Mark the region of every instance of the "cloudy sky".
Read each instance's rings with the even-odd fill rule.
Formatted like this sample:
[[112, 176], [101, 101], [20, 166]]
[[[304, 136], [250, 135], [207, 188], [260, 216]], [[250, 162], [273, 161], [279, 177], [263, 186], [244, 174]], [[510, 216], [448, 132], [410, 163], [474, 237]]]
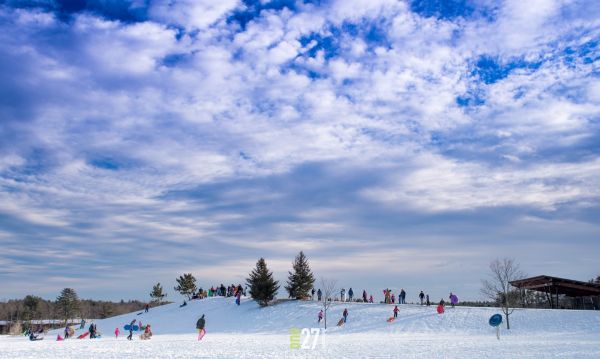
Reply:
[[172, 290], [176, 276], [191, 271], [202, 285], [240, 283], [261, 255], [282, 281], [297, 251], [304, 249], [317, 276], [337, 278], [342, 286], [380, 294], [383, 287], [406, 288], [411, 301], [422, 288], [436, 299], [454, 290], [463, 299], [476, 299], [490, 260], [513, 256], [529, 275], [547, 274], [586, 280], [600, 273], [600, 4], [597, 0], [483, 1], [455, 0], [224, 1], [1, 0], [0, 11], [0, 299], [35, 294], [53, 299], [63, 287], [74, 287], [82, 297], [147, 299], [152, 284], [160, 281], [170, 291], [169, 298], [179, 300]]

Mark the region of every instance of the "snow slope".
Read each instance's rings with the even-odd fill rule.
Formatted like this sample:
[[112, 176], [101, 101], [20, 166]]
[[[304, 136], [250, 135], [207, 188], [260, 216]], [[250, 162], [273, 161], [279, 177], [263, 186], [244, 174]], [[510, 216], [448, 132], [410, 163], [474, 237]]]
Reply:
[[[320, 303], [291, 301], [260, 309], [252, 300], [243, 299], [241, 307], [235, 306], [233, 298], [211, 298], [192, 302], [181, 309], [177, 303], [150, 309], [150, 313], [132, 313], [97, 321], [97, 327], [104, 337], [96, 340], [69, 340], [57, 343], [54, 339], [59, 331], [49, 333], [42, 342], [30, 342], [24, 337], [0, 337], [0, 358], [78, 358], [82, 356], [105, 358], [139, 357], [150, 358], [280, 358], [284, 357], [333, 358], [394, 358], [398, 357], [463, 358], [533, 358], [546, 357], [579, 358], [600, 358], [600, 311], [550, 310], [516, 310], [512, 316], [510, 333], [503, 329], [500, 342], [496, 338], [494, 329], [487, 324], [488, 318], [499, 309], [462, 307], [448, 308], [444, 315], [437, 315], [434, 306], [400, 305], [399, 320], [387, 324], [386, 319], [392, 315], [393, 305], [352, 303], [334, 303], [329, 312], [329, 328], [314, 350], [290, 349], [290, 328], [318, 327], [316, 319]], [[150, 341], [142, 341], [136, 336], [134, 341], [126, 341], [123, 326], [134, 318], [152, 324], [154, 336]], [[196, 341], [195, 322], [202, 313], [206, 316], [208, 333], [201, 343]], [[346, 326], [335, 327], [344, 308], [348, 308], [350, 314]], [[113, 333], [118, 326], [123, 334], [116, 340]]]
[[[276, 334], [287, 333], [290, 328], [318, 327], [316, 321], [321, 305], [317, 302], [289, 301], [261, 309], [253, 300], [243, 298], [240, 306], [235, 305], [234, 298], [217, 298], [190, 301], [186, 307], [180, 307], [176, 303], [150, 309], [148, 313], [137, 315], [133, 313], [96, 321], [98, 330], [103, 333], [112, 333], [117, 326], [121, 328], [133, 319], [152, 324], [154, 334], [182, 334], [195, 332], [195, 324], [200, 315], [205, 314], [208, 330], [213, 333], [263, 333]], [[501, 312], [498, 308], [448, 307], [445, 314], [437, 315], [435, 306], [401, 305], [398, 321], [391, 324], [385, 321], [392, 315], [393, 305], [354, 303], [333, 303], [328, 312], [328, 332], [333, 333], [393, 332], [412, 333], [429, 333], [434, 334], [449, 333], [481, 334], [495, 332], [488, 326], [488, 320], [491, 315]], [[573, 334], [594, 333], [600, 336], [600, 311], [590, 311], [529, 309], [516, 309], [511, 318], [512, 328], [509, 335], [544, 333], [568, 332]], [[340, 328], [335, 326], [344, 308], [349, 308], [348, 324]]]

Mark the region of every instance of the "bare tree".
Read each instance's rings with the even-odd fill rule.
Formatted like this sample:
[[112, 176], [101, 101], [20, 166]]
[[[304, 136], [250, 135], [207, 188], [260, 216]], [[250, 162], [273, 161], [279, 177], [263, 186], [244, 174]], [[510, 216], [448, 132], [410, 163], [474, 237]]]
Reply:
[[490, 279], [482, 281], [483, 286], [482, 293], [493, 300], [499, 302], [506, 319], [507, 329], [510, 329], [509, 316], [514, 310], [515, 303], [518, 303], [518, 291], [513, 289], [510, 283], [512, 281], [524, 278], [524, 274], [520, 269], [518, 264], [512, 259], [505, 258], [502, 260], [496, 259], [490, 263]]
[[327, 328], [327, 312], [333, 300], [332, 298], [336, 288], [337, 280], [329, 280], [325, 278], [321, 278], [321, 283], [323, 290], [323, 302], [324, 320], [324, 324], [326, 330]]

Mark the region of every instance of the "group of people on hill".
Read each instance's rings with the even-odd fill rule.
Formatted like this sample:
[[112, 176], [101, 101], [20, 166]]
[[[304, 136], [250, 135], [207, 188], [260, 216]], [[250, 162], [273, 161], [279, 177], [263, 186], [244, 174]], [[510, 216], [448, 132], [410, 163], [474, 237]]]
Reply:
[[211, 288], [208, 292], [208, 297], [216, 296], [233, 297], [238, 295], [238, 293], [242, 295], [244, 294], [244, 289], [240, 283], [236, 287], [233, 283], [227, 287], [225, 287], [222, 283], [220, 286], [216, 288], [212, 287]]
[[[137, 319], [133, 319], [130, 323], [128, 327], [129, 327], [129, 335], [127, 336], [127, 340], [133, 340], [133, 333], [136, 329], [136, 321], [137, 323], [137, 327], [142, 330], [144, 331], [140, 336], [141, 341], [142, 340], [146, 340], [151, 338], [153, 334], [152, 332], [151, 325], [149, 324], [143, 325], [141, 321], [138, 322]], [[118, 338], [120, 334], [120, 329], [117, 327], [114, 332], [116, 340]], [[127, 325], [126, 328], [124, 329], [127, 329]]]
[[[354, 291], [351, 286], [347, 293], [345, 288], [341, 288], [339, 298], [329, 298], [330, 301], [335, 301], [350, 302], [354, 301], [366, 303], [373, 303], [373, 295], [369, 295], [366, 290], [363, 289], [362, 298], [354, 298]], [[380, 303], [391, 304], [406, 304], [406, 291], [402, 288], [401, 288], [397, 298], [390, 288], [383, 289], [383, 301]], [[422, 305], [431, 306], [431, 301], [429, 295], [422, 291], [420, 291], [418, 295], [419, 299], [418, 303]], [[316, 294], [316, 300], [320, 301], [325, 299], [320, 288], [316, 290], [314, 287], [311, 291], [311, 299], [314, 300]], [[458, 302], [458, 297], [451, 292], [449, 297], [448, 297], [453, 308]], [[445, 303], [443, 299], [439, 303]]]
[[[383, 303], [388, 304], [406, 304], [406, 292], [402, 287], [400, 290], [397, 297], [397, 303], [396, 300], [396, 296], [391, 289], [387, 288], [383, 290], [384, 299]], [[427, 295], [422, 290], [419, 294], [421, 305], [423, 305], [426, 297], [426, 303], [429, 303], [429, 295]]]
[[[342, 322], [346, 324], [349, 313], [349, 312], [347, 308], [344, 308], [343, 312], [342, 313], [342, 318], [338, 324], [338, 325], [342, 323]], [[321, 309], [318, 314], [317, 318], [317, 322], [320, 324], [324, 317], [324, 311]]]
[[193, 294], [192, 299], [203, 299], [203, 298], [219, 296], [226, 297], [235, 297], [245, 295], [245, 291], [244, 287], [240, 284], [236, 285], [232, 284], [226, 288], [222, 283], [220, 286], [212, 286], [209, 290], [204, 290], [200, 288], [197, 293]]

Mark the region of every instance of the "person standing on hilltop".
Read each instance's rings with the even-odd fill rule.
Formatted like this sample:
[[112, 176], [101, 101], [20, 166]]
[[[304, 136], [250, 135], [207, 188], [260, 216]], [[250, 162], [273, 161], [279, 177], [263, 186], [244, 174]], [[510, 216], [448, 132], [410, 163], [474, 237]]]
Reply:
[[317, 292], [318, 301], [321, 301], [322, 295], [321, 289], [319, 288]]
[[366, 290], [363, 290], [363, 294], [362, 295], [364, 304], [365, 303], [369, 302], [368, 301], [367, 294]]
[[400, 292], [400, 296], [399, 303], [402, 304], [406, 304], [405, 301], [406, 293], [403, 288], [402, 288]]
[[351, 287], [348, 292], [349, 300], [351, 302], [352, 302], [354, 293]]
[[423, 291], [422, 290], [419, 294], [420, 301], [420, 305], [423, 305], [424, 303], [424, 299], [425, 295]]
[[241, 291], [238, 291], [236, 295], [236, 298], [235, 303], [239, 306], [240, 306], [241, 298]]
[[196, 328], [197, 328], [199, 333], [198, 337], [198, 341], [200, 341], [206, 333], [205, 328], [206, 321], [205, 320], [205, 316], [203, 313], [201, 317], [197, 322], [196, 324]]

